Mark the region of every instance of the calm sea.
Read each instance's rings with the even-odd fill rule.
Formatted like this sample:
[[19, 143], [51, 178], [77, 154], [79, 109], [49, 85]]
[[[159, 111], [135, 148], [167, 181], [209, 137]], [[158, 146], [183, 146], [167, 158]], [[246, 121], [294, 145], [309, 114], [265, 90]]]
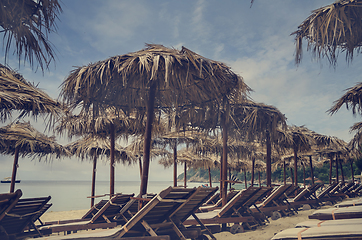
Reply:
[[[91, 182], [85, 181], [30, 181], [22, 180], [21, 182], [16, 184], [14, 189], [21, 189], [23, 193], [22, 198], [43, 197], [51, 196], [50, 202], [53, 204], [49, 211], [60, 211], [77, 210], [88, 209], [90, 206], [90, 199], [86, 197], [91, 195]], [[139, 192], [140, 181], [115, 181], [115, 193], [135, 193], [136, 196]], [[148, 193], [157, 193], [166, 188], [173, 185], [173, 181], [150, 181], [148, 184]], [[109, 192], [109, 181], [97, 181], [96, 186], [96, 195], [101, 195]], [[4, 183], [0, 183], [0, 193], [4, 193], [9, 192], [10, 184]], [[188, 187], [200, 186], [201, 183], [188, 182]], [[109, 199], [109, 197], [104, 197], [102, 198], [96, 198], [95, 203], [103, 199]]]

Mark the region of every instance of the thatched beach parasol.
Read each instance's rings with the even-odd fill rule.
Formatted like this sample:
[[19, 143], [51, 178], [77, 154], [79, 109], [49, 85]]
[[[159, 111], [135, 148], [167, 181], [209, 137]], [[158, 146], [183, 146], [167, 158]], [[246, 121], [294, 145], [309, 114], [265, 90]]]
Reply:
[[332, 65], [336, 65], [337, 58], [340, 52], [346, 52], [346, 60], [352, 60], [355, 53], [361, 53], [362, 37], [362, 0], [339, 0], [324, 7], [314, 10], [310, 16], [301, 24], [297, 27], [299, 29], [291, 34], [295, 35], [296, 53], [295, 59], [296, 63], [300, 63], [302, 56], [302, 42], [303, 38], [307, 40], [308, 44], [308, 48], [307, 49], [312, 51], [316, 57], [321, 58], [326, 57]]
[[101, 138], [94, 135], [89, 135], [65, 146], [69, 151], [71, 155], [74, 155], [82, 159], [93, 159], [92, 183], [91, 196], [91, 207], [94, 205], [95, 187], [97, 159], [100, 157], [105, 156], [109, 157], [112, 151], [114, 151], [115, 158], [115, 162], [121, 162], [130, 164], [135, 160], [133, 155], [126, 151], [122, 147], [117, 144], [114, 145], [114, 150], [111, 149], [111, 144], [110, 140]]
[[[144, 131], [144, 124], [138, 120], [136, 116], [126, 116], [123, 111], [110, 107], [104, 110], [102, 115], [94, 115], [91, 108], [87, 113], [83, 111], [76, 115], [67, 114], [60, 119], [56, 127], [56, 131], [61, 134], [67, 133], [67, 134], [70, 139], [75, 136], [86, 136], [90, 134], [95, 138], [102, 138], [107, 139], [109, 136], [110, 145], [109, 149], [110, 153], [108, 156], [110, 157], [110, 196], [114, 195], [115, 156], [117, 149], [115, 149], [115, 142], [116, 138], [121, 136], [126, 138], [130, 135], [133, 135]], [[98, 141], [103, 141], [99, 139]]]
[[[62, 85], [61, 97], [74, 108], [81, 106], [86, 110], [91, 106], [100, 111], [103, 105], [111, 105], [122, 109], [127, 113], [136, 110], [145, 114], [147, 120], [144, 138], [143, 171], [140, 190], [141, 196], [147, 192], [152, 124], [155, 114], [154, 109], [159, 110], [155, 113], [161, 114], [164, 108], [179, 111], [190, 106], [203, 105], [217, 99], [223, 99], [230, 94], [241, 95], [241, 89], [246, 86], [241, 77], [231, 71], [225, 64], [208, 59], [197, 54], [184, 47], [180, 50], [167, 48], [161, 45], [148, 45], [145, 49], [135, 52], [110, 58], [93, 64], [75, 69], [71, 73]], [[191, 119], [181, 119], [188, 123]]]
[[28, 60], [31, 66], [33, 66], [34, 58], [39, 64], [42, 70], [48, 67], [51, 60], [54, 60], [54, 55], [52, 46], [48, 39], [48, 33], [52, 32], [56, 30], [56, 26], [55, 22], [58, 18], [58, 14], [62, 11], [60, 4], [58, 0], [0, 0], [0, 27], [2, 28], [5, 51], [5, 63], [11, 47], [16, 45], [16, 49], [14, 52], [18, 57], [20, 62], [22, 55], [24, 60]]
[[49, 137], [39, 132], [32, 127], [30, 123], [22, 122], [16, 122], [0, 128], [0, 136], [4, 145], [0, 150], [2, 154], [14, 154], [14, 160], [12, 177], [11, 181], [10, 192], [14, 192], [15, 187], [16, 171], [17, 173], [19, 153], [23, 156], [27, 156], [27, 155], [41, 158], [43, 157], [47, 157], [50, 155], [54, 155], [58, 158], [69, 155], [69, 153], [63, 146], [55, 142], [55, 137]]
[[36, 116], [40, 114], [51, 114], [51, 116], [58, 116], [62, 113], [63, 109], [61, 104], [50, 97], [48, 95], [32, 84], [28, 82], [18, 73], [11, 69], [0, 64], [0, 120], [4, 122], [11, 115], [11, 111], [16, 110], [21, 111], [19, 118], [27, 115], [31, 115]]

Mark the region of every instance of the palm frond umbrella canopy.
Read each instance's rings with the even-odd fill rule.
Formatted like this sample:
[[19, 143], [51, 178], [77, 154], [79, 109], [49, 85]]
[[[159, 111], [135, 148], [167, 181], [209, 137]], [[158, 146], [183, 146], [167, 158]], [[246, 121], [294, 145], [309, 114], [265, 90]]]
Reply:
[[19, 63], [23, 55], [24, 60], [28, 60], [31, 66], [33, 66], [34, 58], [39, 64], [41, 68], [48, 67], [50, 61], [54, 59], [54, 55], [52, 46], [48, 39], [48, 34], [56, 29], [56, 25], [55, 21], [58, 19], [58, 15], [62, 10], [58, 0], [0, 0], [0, 26], [3, 30], [0, 32], [4, 32], [5, 62], [14, 40], [15, 41], [16, 51], [14, 51], [19, 58]]
[[44, 157], [48, 158], [49, 155], [52, 155], [59, 159], [62, 156], [68, 156], [69, 154], [66, 148], [59, 144], [55, 142], [55, 137], [49, 137], [39, 132], [30, 125], [30, 123], [24, 122], [16, 122], [0, 128], [0, 136], [4, 145], [0, 150], [2, 154], [14, 154], [14, 161], [12, 177], [10, 192], [14, 192], [15, 184], [16, 174], [18, 166], [18, 159], [20, 154], [23, 156], [32, 156], [41, 158]]
[[[188, 186], [187, 185], [187, 174], [186, 176], [187, 167], [192, 168], [198, 169], [201, 168], [208, 169], [209, 173], [209, 180], [210, 186], [212, 186], [212, 182], [210, 170], [211, 168], [215, 168], [217, 164], [218, 160], [217, 161], [217, 156], [212, 154], [206, 155], [198, 154], [193, 151], [190, 149], [184, 148], [178, 152], [177, 158], [177, 162], [180, 163], [184, 163], [184, 187]], [[158, 162], [163, 165], [165, 166], [163, 167], [169, 167], [175, 164], [173, 158], [163, 158]]]
[[333, 106], [329, 109], [329, 113], [333, 114], [335, 113], [345, 104], [347, 109], [351, 109], [353, 114], [362, 114], [362, 107], [361, 103], [362, 97], [362, 82], [358, 83], [353, 87], [346, 89], [346, 91], [344, 95], [339, 99], [335, 101]]
[[71, 115], [69, 112], [58, 121], [58, 125], [56, 127], [56, 131], [61, 134], [67, 133], [70, 139], [74, 136], [82, 136], [90, 134], [94, 137], [107, 139], [109, 136], [110, 144], [110, 196], [114, 195], [115, 155], [117, 149], [115, 149], [115, 145], [116, 138], [121, 136], [126, 138], [130, 135], [139, 134], [144, 132], [144, 125], [142, 120], [137, 117], [136, 113], [132, 115], [126, 115], [122, 110], [118, 110], [112, 107], [109, 107], [103, 111], [103, 115], [95, 115], [92, 108], [89, 112], [82, 111], [77, 115]]
[[256, 103], [249, 101], [244, 101], [243, 103], [234, 105], [233, 108], [234, 113], [232, 117], [240, 129], [246, 129], [246, 134], [251, 136], [247, 138], [257, 139], [262, 142], [265, 142], [266, 146], [266, 151], [267, 181], [267, 185], [271, 187], [271, 153], [272, 143], [278, 141], [280, 136], [278, 129], [286, 128], [286, 119], [285, 115], [281, 113], [278, 109], [272, 106], [260, 103]]
[[44, 92], [32, 84], [28, 82], [18, 73], [11, 69], [0, 64], [0, 120], [4, 122], [11, 114], [11, 111], [16, 110], [21, 111], [19, 118], [28, 115], [38, 116], [40, 114], [51, 114], [51, 116], [58, 116], [62, 113], [63, 109], [61, 104], [50, 97]]
[[178, 144], [186, 143], [187, 144], [193, 144], [197, 143], [203, 139], [207, 138], [207, 134], [201, 133], [194, 131], [186, 130], [188, 131], [180, 131], [178, 132], [174, 131], [168, 132], [155, 138], [154, 141], [156, 145], [160, 145], [164, 147], [168, 146], [172, 148], [173, 150], [173, 167], [174, 165], [173, 173], [173, 177], [174, 187], [178, 186], [177, 185], [177, 148]]
[[293, 139], [293, 143], [291, 147], [293, 149], [294, 157], [294, 184], [298, 186], [297, 170], [298, 172], [298, 152], [304, 152], [309, 151], [314, 144], [315, 144], [314, 133], [307, 128], [303, 126], [289, 126], [288, 128], [288, 132], [292, 135]]
[[[91, 208], [94, 204], [95, 188], [97, 160], [100, 157], [107, 156], [108, 158], [111, 154], [112, 149], [111, 148], [111, 144], [110, 140], [102, 138], [97, 137], [94, 135], [89, 135], [65, 146], [69, 151], [71, 155], [74, 155], [82, 159], [92, 159], [93, 161], [92, 182], [91, 197]], [[121, 162], [131, 164], [136, 158], [116, 143], [114, 147], [115, 162]]]
[[362, 0], [340, 0], [327, 6], [314, 10], [310, 16], [301, 24], [298, 26], [298, 30], [291, 34], [295, 35], [296, 49], [296, 55], [295, 59], [296, 63], [300, 63], [302, 56], [302, 42], [303, 38], [307, 40], [308, 44], [308, 48], [307, 49], [312, 51], [316, 57], [321, 58], [326, 57], [332, 65], [336, 65], [337, 58], [340, 52], [346, 52], [346, 60], [352, 60], [355, 53], [361, 53], [362, 37]]
[[[147, 121], [145, 135], [143, 172], [140, 190], [140, 194], [145, 194], [147, 190], [152, 123], [155, 115], [154, 108], [160, 115], [163, 109], [171, 109], [179, 111], [190, 106], [201, 106], [218, 99], [224, 99], [229, 95], [241, 95], [246, 86], [241, 77], [231, 71], [225, 64], [205, 58], [184, 47], [180, 50], [167, 48], [161, 45], [148, 45], [145, 49], [133, 53], [117, 56], [73, 70], [62, 85], [61, 97], [68, 103], [75, 108], [81, 105], [86, 109], [92, 106], [97, 110], [101, 110], [103, 104], [111, 105], [122, 109], [126, 112], [137, 110], [143, 112], [146, 116]], [[182, 119], [186, 122], [190, 122], [190, 119]]]

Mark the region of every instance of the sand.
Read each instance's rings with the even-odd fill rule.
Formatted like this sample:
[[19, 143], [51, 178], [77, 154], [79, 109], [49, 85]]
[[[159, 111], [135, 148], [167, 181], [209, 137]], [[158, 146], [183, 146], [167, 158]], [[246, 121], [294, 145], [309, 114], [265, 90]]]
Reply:
[[[230, 240], [243, 239], [262, 240], [271, 239], [274, 235], [283, 230], [289, 228], [293, 228], [297, 223], [302, 222], [308, 220], [308, 215], [312, 214], [316, 209], [311, 209], [309, 210], [301, 210], [296, 214], [291, 216], [280, 218], [276, 220], [272, 220], [269, 218], [270, 223], [267, 223], [266, 225], [256, 228], [255, 230], [247, 231], [243, 233], [232, 234], [229, 232], [221, 232], [213, 235], [219, 240]], [[51, 212], [53, 211], [47, 212], [41, 217], [42, 222], [51, 221], [72, 219], [78, 219], [82, 217], [88, 210], [73, 210], [75, 211]], [[323, 208], [332, 207], [330, 206], [324, 206]]]

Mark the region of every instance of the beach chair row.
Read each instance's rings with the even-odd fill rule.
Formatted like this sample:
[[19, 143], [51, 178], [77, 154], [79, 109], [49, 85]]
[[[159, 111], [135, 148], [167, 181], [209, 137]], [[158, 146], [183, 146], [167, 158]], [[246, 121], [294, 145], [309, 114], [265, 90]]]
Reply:
[[[298, 213], [298, 207], [308, 204], [317, 208], [326, 201], [331, 201], [348, 195], [352, 190], [345, 191], [347, 184], [332, 184], [316, 194], [321, 185], [315, 185], [302, 189], [289, 184], [275, 187], [250, 187], [246, 189], [229, 193], [227, 204], [222, 208], [216, 200], [213, 207], [204, 205], [218, 195], [217, 188], [167, 188], [156, 195], [152, 195], [147, 198], [136, 197], [132, 194], [117, 194], [109, 200], [102, 200], [93, 207], [80, 219], [75, 219], [44, 223], [40, 221], [40, 225], [35, 225], [35, 221], [52, 205], [48, 203], [50, 198], [21, 199], [21, 190], [17, 191], [13, 194], [0, 194], [0, 206], [2, 213], [0, 217], [0, 236], [6, 236], [0, 239], [22, 238], [26, 236], [40, 236], [58, 232], [74, 233], [80, 230], [114, 228], [109, 234], [113, 237], [121, 238], [139, 236], [146, 238], [160, 239], [169, 236], [173, 239], [199, 238], [206, 234], [214, 239], [212, 233], [220, 231], [222, 226], [226, 224], [235, 224], [229, 228], [233, 233], [240, 232], [245, 228], [252, 229], [267, 223], [269, 217], [278, 212], [281, 216]], [[354, 188], [353, 196], [359, 196], [360, 187], [349, 184], [348, 189]], [[140, 199], [144, 203], [144, 207], [138, 212]], [[67, 238], [77, 237], [80, 235], [70, 234]]]

